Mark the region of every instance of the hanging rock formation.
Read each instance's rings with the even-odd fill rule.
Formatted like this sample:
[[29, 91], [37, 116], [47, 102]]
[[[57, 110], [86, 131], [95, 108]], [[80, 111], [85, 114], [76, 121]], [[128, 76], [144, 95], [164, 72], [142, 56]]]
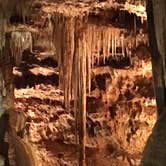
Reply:
[[[132, 62], [132, 52], [140, 43], [144, 43], [144, 36], [141, 38], [144, 33], [137, 33], [137, 29], [136, 20], [131, 19], [133, 22], [133, 26], [131, 31], [126, 33], [125, 27], [119, 28], [114, 28], [110, 25], [103, 24], [99, 25], [90, 21], [90, 11], [94, 9], [95, 13], [99, 6], [94, 6], [94, 8], [77, 6], [58, 4], [59, 5], [54, 11], [48, 10], [48, 25], [51, 35], [51, 43], [55, 48], [55, 56], [58, 61], [60, 76], [60, 86], [62, 87], [64, 94], [64, 103], [66, 110], [70, 110], [70, 104], [73, 99], [74, 101], [74, 109], [76, 121], [76, 137], [79, 137], [79, 143], [81, 146], [80, 161], [81, 165], [85, 165], [86, 121], [86, 97], [91, 91], [91, 77], [92, 69], [95, 65], [99, 65], [101, 61], [105, 64], [110, 59], [119, 60], [128, 57]], [[19, 2], [15, 0], [10, 5], [10, 1], [0, 1], [3, 13], [0, 16], [1, 21], [0, 30], [1, 35], [0, 42], [0, 49], [2, 53], [1, 64], [3, 60], [8, 61], [9, 66], [4, 66], [6, 73], [4, 73], [1, 82], [1, 87], [5, 86], [7, 93], [6, 98], [9, 98], [11, 102], [4, 100], [3, 102], [12, 107], [10, 103], [14, 101], [13, 86], [8, 86], [12, 84], [12, 80], [7, 79], [12, 77], [12, 68], [15, 60], [16, 66], [21, 62], [23, 50], [27, 49], [32, 50], [32, 41], [36, 39], [30, 31], [17, 28], [9, 29], [7, 27], [10, 17], [14, 13], [6, 13], [3, 11], [14, 11], [11, 9], [16, 9], [16, 12], [23, 17], [23, 21], [25, 21], [25, 14], [27, 10], [26, 6], [28, 6], [23, 0]], [[12, 140], [15, 140], [15, 147], [22, 148], [23, 154], [25, 151], [25, 156], [29, 153], [26, 150], [28, 145], [24, 146], [25, 142], [13, 134]], [[9, 52], [5, 56], [3, 50], [7, 47], [7, 43]], [[125, 17], [125, 11], [120, 17], [119, 15], [119, 20]], [[133, 30], [135, 34], [135, 39], [131, 38]], [[28, 164], [34, 166], [33, 162], [27, 161]], [[116, 21], [116, 17], [112, 17], [112, 21]], [[6, 39], [6, 31], [10, 35]], [[115, 11], [111, 14], [116, 14], [120, 11]], [[9, 84], [4, 84], [4, 82], [9, 82]], [[146, 40], [144, 44], [148, 44]], [[133, 18], [132, 13], [130, 18]], [[7, 71], [9, 67], [10, 72]], [[10, 98], [11, 95], [13, 98]], [[109, 18], [110, 14], [107, 18]]]

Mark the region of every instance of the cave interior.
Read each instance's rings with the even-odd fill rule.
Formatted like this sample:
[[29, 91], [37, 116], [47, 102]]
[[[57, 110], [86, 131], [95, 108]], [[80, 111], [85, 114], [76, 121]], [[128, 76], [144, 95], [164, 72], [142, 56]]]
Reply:
[[78, 166], [139, 166], [143, 149], [155, 123], [157, 118], [155, 93], [154, 93], [151, 58], [149, 48], [148, 27], [146, 9], [146, 4], [144, 0], [40, 0], [19, 0], [8, 0], [4, 1], [0, 0], [0, 97], [0, 165], [5, 166], [9, 165], [14, 166]]

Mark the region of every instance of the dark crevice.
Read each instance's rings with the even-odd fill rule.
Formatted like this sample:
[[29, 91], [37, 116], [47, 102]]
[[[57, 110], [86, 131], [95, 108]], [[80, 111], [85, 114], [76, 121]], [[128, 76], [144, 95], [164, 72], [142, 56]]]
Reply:
[[[22, 58], [22, 62], [19, 66], [15, 68], [16, 72], [16, 74], [14, 74], [14, 83], [16, 88], [18, 89], [22, 88], [26, 88], [27, 86], [32, 87], [36, 86], [34, 85], [43, 84], [48, 85], [48, 84], [56, 86], [60, 85], [59, 84], [59, 74], [56, 72], [52, 71], [52, 73], [48, 73], [48, 75], [40, 73], [38, 73], [38, 67], [43, 67], [43, 71], [45, 69], [49, 69], [51, 66], [51, 69], [53, 69], [57, 67], [57, 63], [52, 57], [48, 56], [42, 59], [38, 58], [36, 54], [31, 53], [27, 50], [25, 51], [24, 52]], [[34, 72], [30, 71], [31, 69], [35, 69], [37, 73], [32, 73]], [[19, 74], [17, 74], [17, 72], [21, 73], [21, 75]]]
[[110, 24], [115, 27], [120, 28], [124, 28], [133, 30], [134, 28], [134, 20], [136, 21], [136, 25], [138, 29], [142, 28], [143, 29], [146, 31], [147, 31], [147, 25], [146, 21], [142, 22], [141, 17], [139, 17], [134, 14], [129, 12], [129, 11], [112, 8], [108, 8], [110, 9], [94, 9], [89, 15], [89, 22], [98, 25], [110, 25]]

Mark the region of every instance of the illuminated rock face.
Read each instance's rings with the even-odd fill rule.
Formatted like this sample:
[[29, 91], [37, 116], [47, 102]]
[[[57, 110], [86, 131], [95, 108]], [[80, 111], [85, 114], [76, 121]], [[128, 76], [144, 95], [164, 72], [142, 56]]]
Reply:
[[166, 138], [166, 128], [165, 124], [166, 118], [166, 110], [164, 109], [162, 114], [159, 117], [152, 131], [152, 133], [149, 138], [145, 147], [143, 154], [142, 160], [141, 162], [141, 166], [165, 166], [166, 164], [166, 150], [165, 152], [166, 146], [166, 142], [165, 144]]
[[[65, 99], [66, 107], [69, 107], [69, 100], [76, 94], [71, 94], [75, 92], [76, 82], [76, 76], [80, 76], [80, 75], [83, 70], [88, 92], [90, 92], [91, 82], [91, 71], [94, 65], [108, 64], [110, 61], [114, 60], [115, 62], [122, 61], [125, 59], [129, 59], [129, 65], [132, 64], [133, 58], [133, 53], [139, 45], [148, 46], [148, 41], [147, 37], [141, 28], [137, 27], [135, 17], [129, 18], [133, 21], [132, 30], [127, 31], [127, 27], [116, 28], [111, 25], [97, 25], [97, 23], [91, 23], [90, 19], [88, 14], [84, 16], [84, 13], [78, 15], [78, 13], [74, 14], [69, 12], [67, 15], [57, 12], [52, 14], [52, 38], [56, 53], [55, 54], [59, 65], [60, 71], [60, 80], [63, 85], [65, 83], [64, 91], [65, 93]], [[82, 70], [80, 64], [84, 64], [85, 68], [86, 69]], [[78, 91], [83, 88], [79, 87]], [[71, 17], [71, 13], [73, 14]]]
[[[65, 100], [65, 104], [66, 108], [70, 108], [70, 100], [74, 98], [76, 100], [83, 101], [84, 110], [86, 103], [86, 92], [91, 92], [91, 71], [94, 65], [100, 65], [101, 61], [104, 65], [110, 59], [118, 61], [124, 58], [129, 58], [132, 62], [132, 49], [136, 48], [142, 41], [143, 45], [148, 43], [144, 42], [144, 35], [141, 31], [133, 38], [131, 37], [133, 34], [126, 35], [125, 28], [116, 28], [109, 26], [92, 24], [88, 22], [88, 24], [81, 16], [74, 18], [73, 16], [65, 17], [61, 12], [54, 16], [51, 16], [51, 20], [53, 21], [53, 27], [50, 26], [52, 34], [51, 39], [53, 38], [53, 43], [56, 49], [56, 58], [58, 59], [60, 71], [60, 80], [62, 84], [64, 92]], [[32, 35], [28, 32], [20, 31], [12, 32], [10, 43], [10, 48], [12, 52], [13, 58], [14, 56], [17, 64], [21, 61], [21, 55], [23, 50], [27, 48], [32, 48]], [[105, 95], [106, 100], [113, 101], [118, 99], [116, 98], [111, 98], [109, 94], [117, 93], [114, 95], [119, 96], [119, 91], [108, 86], [108, 90]], [[15, 9], [24, 16], [24, 12], [21, 7], [17, 7], [13, 3]], [[0, 48], [4, 48], [5, 39], [5, 35], [1, 42]], [[75, 111], [77, 110], [77, 106], [82, 104], [75, 102]], [[20, 1], [20, 6], [24, 5], [23, 1]], [[134, 26], [133, 30], [138, 27]], [[5, 31], [4, 29], [2, 35], [3, 36]], [[5, 29], [5, 23], [3, 27]], [[120, 130], [120, 135], [122, 133]], [[141, 39], [143, 36], [143, 40]], [[15, 140], [17, 141], [17, 137]], [[88, 17], [84, 18], [87, 19]], [[115, 130], [116, 133], [116, 127]]]

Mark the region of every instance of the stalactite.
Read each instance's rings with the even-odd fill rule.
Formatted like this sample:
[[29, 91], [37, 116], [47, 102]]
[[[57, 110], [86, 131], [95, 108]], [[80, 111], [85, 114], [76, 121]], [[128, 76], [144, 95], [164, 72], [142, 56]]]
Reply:
[[28, 12], [30, 10], [28, 10], [32, 1], [30, 0], [31, 1], [19, 0], [21, 1], [15, 0], [6, 0], [4, 1], [0, 1], [0, 23], [1, 21], [0, 28], [0, 51], [1, 51], [5, 44], [5, 34], [7, 30], [7, 23], [8, 23], [10, 18], [13, 13], [14, 10], [16, 12], [22, 16], [25, 21], [25, 16]]
[[[80, 66], [79, 60], [78, 49], [75, 49], [75, 51], [73, 59], [73, 68], [72, 83], [73, 86], [71, 86], [76, 88], [74, 89], [73, 87], [73, 94], [74, 102], [74, 106], [75, 122], [75, 136], [76, 144], [78, 144], [78, 130], [79, 132], [78, 123], [78, 117], [79, 113], [78, 115], [79, 109], [78, 111], [79, 106], [78, 105], [78, 101], [77, 99], [79, 95], [78, 96], [79, 90], [79, 81], [80, 69], [79, 65]], [[78, 43], [75, 43], [75, 48], [78, 48]]]
[[1, 53], [2, 49], [5, 45], [5, 35], [7, 27], [7, 20], [2, 16], [4, 15], [0, 14], [0, 24], [1, 22], [0, 27], [0, 51]]
[[116, 43], [117, 45], [116, 41], [117, 43], [116, 34], [114, 34], [114, 44], [115, 42], [114, 46], [115, 56], [116, 61], [118, 58], [116, 49], [117, 47]]
[[95, 52], [95, 45], [96, 41], [95, 37], [97, 32], [96, 31], [95, 25], [94, 27], [92, 24], [92, 32], [91, 30], [92, 36], [92, 44], [91, 42], [92, 47], [91, 45], [92, 51], [92, 55], [91, 53], [92, 59], [92, 68], [94, 66], [95, 62], [95, 55], [96, 57]]
[[111, 42], [111, 35], [110, 30], [108, 30], [107, 39], [108, 37], [107, 42], [108, 42], [107, 45], [108, 43], [107, 52], [107, 58], [109, 58], [110, 54], [110, 49], [111, 45], [110, 40]]
[[136, 42], [137, 43], [136, 39], [137, 40], [136, 38], [138, 37], [136, 37], [137, 33], [136, 35], [137, 31], [137, 27], [136, 16], [134, 14], [134, 26], [133, 24], [134, 28], [134, 45], [135, 49], [137, 46]]
[[107, 42], [107, 30], [104, 28], [102, 31], [102, 41], [103, 55], [103, 63], [105, 64], [106, 57], [107, 51], [107, 45], [108, 47]]
[[[66, 18], [65, 21], [64, 33], [65, 37], [63, 38], [65, 45], [63, 52], [63, 70], [64, 82], [65, 84], [63, 85], [65, 90], [64, 91], [66, 108], [69, 109], [70, 107], [70, 102], [72, 90], [71, 90], [72, 72], [73, 61], [74, 47], [74, 25], [73, 18]], [[67, 84], [65, 83], [68, 82]]]
[[134, 35], [136, 35], [137, 28], [137, 24], [136, 17], [134, 14]]
[[122, 52], [122, 56], [125, 57], [125, 53], [124, 42], [124, 34], [122, 33], [120, 37], [121, 43]]
[[115, 46], [114, 39], [114, 33], [112, 31], [112, 57], [115, 58], [115, 54], [114, 50]]
[[95, 46], [94, 51], [95, 57], [95, 61], [96, 65], [98, 65], [99, 59], [99, 54], [97, 53], [98, 43], [99, 43], [98, 40], [98, 33], [99, 33], [97, 28], [95, 26], [95, 33], [93, 37], [94, 37], [94, 43], [93, 43]]
[[90, 94], [91, 88], [91, 69], [93, 61], [91, 57], [92, 57], [92, 33], [91, 33], [92, 31], [92, 27], [88, 25], [87, 29], [86, 40], [87, 46], [86, 44], [87, 50], [87, 80], [88, 94]]
[[96, 33], [94, 33], [94, 42], [96, 43], [94, 43], [96, 46], [94, 51], [96, 58], [96, 63], [98, 66], [99, 62], [99, 58], [100, 56], [97, 51], [98, 51], [97, 48], [98, 50], [98, 46], [101, 41], [97, 41], [99, 40], [99, 34], [100, 30], [97, 26], [93, 27], [95, 28]]
[[30, 32], [20, 31], [13, 31], [12, 33], [11, 31], [10, 47], [12, 54], [12, 55], [14, 58], [17, 65], [21, 62], [22, 56], [23, 51], [26, 49], [30, 49], [32, 52], [32, 36]]
[[62, 70], [63, 58], [62, 59], [63, 51], [63, 38], [64, 22], [63, 18], [64, 19], [62, 15], [60, 14], [55, 13], [52, 17], [53, 17], [53, 37], [52, 37], [54, 45], [55, 45], [55, 51], [56, 51], [55, 55], [57, 60], [58, 60], [59, 72], [59, 84], [62, 88], [63, 82], [63, 74]]
[[[48, 13], [41, 26], [40, 30], [37, 30], [37, 32], [33, 33], [34, 45], [41, 46], [55, 52], [55, 49], [53, 43], [53, 28], [55, 31], [54, 26], [52, 20], [52, 15], [49, 13]], [[55, 60], [58, 60], [57, 57], [54, 56]]]
[[[79, 76], [78, 83], [78, 88], [79, 86], [78, 93], [78, 99], [77, 97], [79, 108], [79, 127], [80, 125], [79, 132], [79, 136], [80, 152], [79, 161], [79, 165], [84, 166], [85, 164], [85, 154], [86, 130], [86, 79], [87, 74], [86, 65], [87, 67], [86, 60], [87, 55], [86, 42], [86, 32], [83, 30], [82, 32], [79, 28], [78, 34], [79, 32], [78, 40], [77, 38], [78, 46], [78, 59], [79, 57], [78, 65], [79, 73], [78, 78]], [[82, 26], [84, 26], [83, 23]]]
[[130, 39], [128, 46], [128, 56], [131, 64], [132, 66], [132, 57], [131, 59], [132, 53], [132, 41]]

